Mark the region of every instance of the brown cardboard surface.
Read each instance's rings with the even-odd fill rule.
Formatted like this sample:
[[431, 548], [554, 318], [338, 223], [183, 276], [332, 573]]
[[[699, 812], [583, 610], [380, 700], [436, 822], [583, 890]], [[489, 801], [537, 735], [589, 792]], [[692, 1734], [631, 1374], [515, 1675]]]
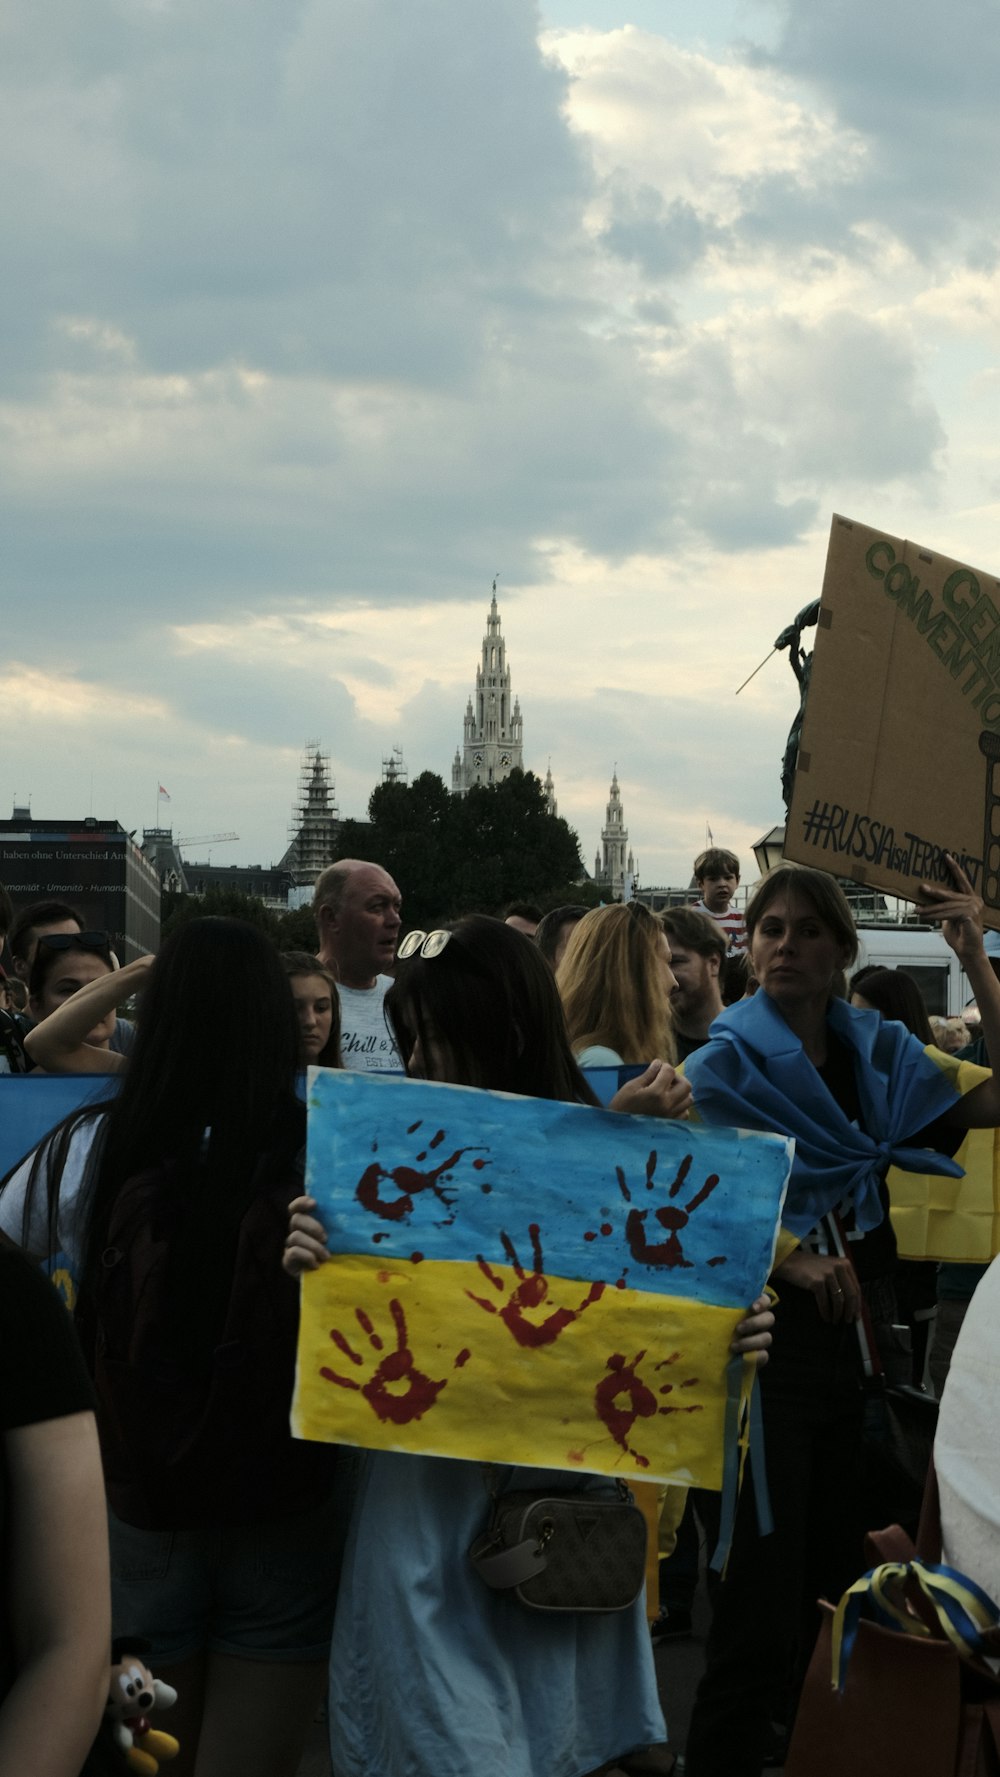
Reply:
[[785, 856], [912, 900], [921, 881], [950, 881], [942, 853], [953, 852], [986, 903], [986, 923], [1000, 930], [1000, 581], [941, 554], [834, 515], [801, 744], [786, 834]]

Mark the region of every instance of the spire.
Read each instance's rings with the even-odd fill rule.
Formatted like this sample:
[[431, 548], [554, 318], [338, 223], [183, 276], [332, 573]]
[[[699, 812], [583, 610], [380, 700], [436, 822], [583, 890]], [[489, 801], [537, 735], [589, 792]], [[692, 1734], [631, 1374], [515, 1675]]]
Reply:
[[618, 898], [622, 895], [625, 878], [631, 868], [631, 854], [628, 847], [628, 831], [625, 825], [624, 812], [615, 763], [606, 806], [606, 817], [601, 836], [601, 848], [598, 854], [595, 878], [599, 885]]
[[551, 760], [549, 762], [543, 786], [546, 804], [546, 811], [555, 818], [557, 814], [557, 806], [551, 769]]
[[498, 576], [494, 576], [491, 598], [473, 695], [468, 702], [464, 720], [463, 741], [453, 772], [453, 793], [463, 794], [476, 785], [487, 787], [505, 780], [513, 770], [522, 768], [523, 729], [519, 701], [512, 697], [510, 670], [506, 662], [506, 647], [502, 632], [496, 594]]

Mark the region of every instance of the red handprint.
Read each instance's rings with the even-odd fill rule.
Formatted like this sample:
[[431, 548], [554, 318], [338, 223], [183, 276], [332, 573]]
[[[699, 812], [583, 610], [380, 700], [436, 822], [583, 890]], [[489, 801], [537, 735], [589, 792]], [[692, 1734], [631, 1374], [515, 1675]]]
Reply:
[[[603, 1294], [606, 1286], [604, 1282], [594, 1282], [577, 1308], [555, 1307], [542, 1322], [537, 1323], [524, 1318], [526, 1311], [540, 1307], [548, 1298], [549, 1282], [544, 1275], [539, 1225], [531, 1224], [528, 1229], [531, 1240], [534, 1271], [527, 1275], [519, 1261], [513, 1244], [506, 1232], [501, 1232], [502, 1245], [519, 1281], [507, 1302], [501, 1307], [466, 1290], [468, 1297], [490, 1314], [498, 1314], [520, 1345], [533, 1348], [553, 1343], [563, 1330]], [[495, 1290], [502, 1294], [506, 1286], [503, 1279], [492, 1270], [480, 1254], [477, 1259], [480, 1270]]]
[[[667, 1233], [667, 1239], [656, 1242], [648, 1242], [645, 1224], [649, 1211], [631, 1208], [626, 1219], [625, 1232], [630, 1251], [635, 1259], [648, 1266], [692, 1268], [692, 1262], [684, 1258], [679, 1233], [686, 1226], [690, 1216], [711, 1194], [719, 1183], [719, 1174], [710, 1174], [703, 1185], [682, 1209], [669, 1203], [653, 1211], [655, 1219]], [[691, 1154], [685, 1156], [668, 1191], [669, 1199], [674, 1199], [686, 1183], [693, 1159]], [[645, 1187], [648, 1192], [655, 1189], [655, 1174], [658, 1156], [655, 1150], [650, 1152], [646, 1165]], [[631, 1194], [627, 1186], [623, 1169], [615, 1167], [620, 1190], [626, 1202], [631, 1202]], [[722, 1256], [708, 1260], [711, 1265], [725, 1263]]]
[[[400, 1165], [388, 1171], [373, 1161], [365, 1170], [356, 1188], [356, 1199], [364, 1209], [381, 1218], [401, 1222], [413, 1211], [413, 1197], [429, 1189], [450, 1210], [457, 1193], [446, 1191], [439, 1183], [466, 1153], [478, 1151], [470, 1147], [461, 1147], [433, 1168], [420, 1172], [414, 1166]], [[428, 1159], [428, 1151], [436, 1149], [445, 1139], [445, 1130], [438, 1130], [421, 1152], [416, 1155], [417, 1163]], [[391, 1180], [399, 1195], [382, 1197], [380, 1186], [383, 1180]], [[479, 1160], [472, 1163], [479, 1171], [490, 1162]], [[412, 1135], [421, 1126], [419, 1121], [406, 1132]], [[444, 1225], [449, 1225], [455, 1219], [453, 1214], [446, 1218]]]
[[[322, 1366], [320, 1373], [327, 1381], [348, 1389], [361, 1392], [380, 1420], [402, 1425], [420, 1418], [433, 1404], [447, 1383], [447, 1379], [434, 1380], [415, 1367], [413, 1355], [408, 1346], [405, 1316], [401, 1303], [393, 1298], [389, 1304], [396, 1331], [396, 1348], [384, 1354], [369, 1380], [362, 1384]], [[373, 1350], [380, 1353], [384, 1350], [384, 1342], [365, 1311], [359, 1307], [355, 1309], [355, 1318]], [[335, 1329], [330, 1332], [329, 1338], [354, 1365], [361, 1366], [366, 1359], [354, 1350], [340, 1331]], [[390, 1393], [390, 1385], [399, 1383], [406, 1385], [403, 1393]], [[469, 1356], [464, 1351], [456, 1361], [456, 1368]]]
[[[658, 1414], [665, 1415], [677, 1412], [694, 1412], [703, 1410], [699, 1403], [684, 1407], [674, 1405], [658, 1406], [655, 1393], [638, 1375], [638, 1367], [647, 1354], [643, 1349], [629, 1363], [623, 1354], [614, 1353], [607, 1360], [607, 1373], [595, 1387], [595, 1411], [620, 1447], [633, 1457], [640, 1467], [649, 1467], [649, 1459], [633, 1448], [628, 1441], [628, 1436], [637, 1419], [648, 1419]], [[673, 1353], [670, 1358], [653, 1366], [658, 1370], [675, 1363], [680, 1353]], [[673, 1393], [673, 1384], [667, 1383], [659, 1387], [659, 1394], [664, 1395]], [[690, 1377], [681, 1382], [680, 1387], [696, 1386], [698, 1378]], [[617, 1403], [623, 1395], [629, 1404], [621, 1408]]]

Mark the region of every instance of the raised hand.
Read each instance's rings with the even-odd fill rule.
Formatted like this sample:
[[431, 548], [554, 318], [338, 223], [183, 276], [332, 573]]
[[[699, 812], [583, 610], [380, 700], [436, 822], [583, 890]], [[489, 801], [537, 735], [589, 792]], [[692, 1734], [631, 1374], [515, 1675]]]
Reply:
[[983, 931], [983, 901], [976, 893], [969, 878], [952, 854], [946, 852], [945, 856], [953, 879], [952, 886], [925, 882], [918, 886], [917, 897], [921, 910], [929, 920], [940, 924], [946, 941], [962, 961], [982, 951]]

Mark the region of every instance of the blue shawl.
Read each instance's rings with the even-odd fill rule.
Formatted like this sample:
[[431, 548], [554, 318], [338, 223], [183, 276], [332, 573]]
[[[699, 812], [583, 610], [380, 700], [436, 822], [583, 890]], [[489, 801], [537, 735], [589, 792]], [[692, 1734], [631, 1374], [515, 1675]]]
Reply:
[[853, 1201], [856, 1226], [864, 1233], [884, 1219], [878, 1186], [890, 1164], [912, 1171], [962, 1177], [963, 1169], [946, 1156], [906, 1145], [906, 1140], [954, 1104], [960, 1094], [919, 1043], [900, 1023], [883, 1021], [877, 1012], [853, 1008], [840, 999], [830, 1001], [828, 1026], [861, 1060], [856, 1075], [865, 1133], [848, 1120], [806, 1055], [800, 1041], [765, 992], [729, 1007], [711, 1026], [709, 1043], [688, 1057], [684, 1071], [691, 1084], [697, 1113], [706, 1122], [782, 1133], [795, 1138], [796, 1150], [782, 1222], [799, 1239], [809, 1233], [823, 1217], [846, 1199]]

